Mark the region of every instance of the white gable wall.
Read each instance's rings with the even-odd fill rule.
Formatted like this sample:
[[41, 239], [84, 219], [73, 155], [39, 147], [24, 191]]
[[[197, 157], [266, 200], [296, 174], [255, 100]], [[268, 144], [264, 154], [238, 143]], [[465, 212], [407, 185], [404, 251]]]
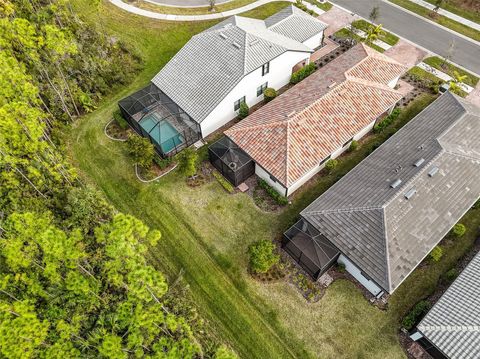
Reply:
[[323, 31], [318, 34], [315, 35], [309, 39], [303, 42], [303, 44], [307, 46], [313, 50], [319, 47], [321, 44], [322, 39], [323, 35]]
[[345, 265], [345, 269], [357, 280], [372, 294], [376, 296], [384, 291], [371, 279], [366, 277], [357, 266], [353, 263], [345, 256], [341, 254], [338, 259], [337, 262]]
[[[270, 72], [262, 77], [262, 67], [259, 68], [246, 75], [203, 121], [201, 123], [202, 136], [205, 137], [230, 121], [237, 116], [238, 111], [234, 111], [234, 102], [244, 96], [246, 97], [246, 103], [250, 107], [263, 100], [263, 95], [257, 97], [257, 88], [267, 82], [269, 87], [278, 89], [288, 84], [292, 73], [292, 68], [301, 61], [306, 60], [308, 61], [311, 53], [287, 51], [270, 62]], [[213, 68], [208, 71], [215, 71]]]

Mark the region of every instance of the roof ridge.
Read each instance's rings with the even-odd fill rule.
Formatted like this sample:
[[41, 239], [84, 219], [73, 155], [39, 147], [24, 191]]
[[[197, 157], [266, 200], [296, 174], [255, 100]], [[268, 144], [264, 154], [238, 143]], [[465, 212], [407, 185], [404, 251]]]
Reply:
[[[233, 133], [242, 132], [246, 130], [250, 130], [259, 128], [268, 127], [277, 124], [282, 124], [287, 122], [289, 122], [283, 119], [279, 119], [281, 120], [277, 120], [267, 123], [263, 123], [255, 125], [249, 125], [242, 127], [237, 127], [236, 125], [225, 131], [225, 133]], [[237, 125], [242, 123], [240, 121]]]
[[[294, 10], [292, 10], [292, 13], [286, 17], [282, 19], [274, 24], [266, 28], [269, 29], [276, 27], [279, 24], [284, 22], [286, 20], [290, 18], [290, 16], [293, 16], [294, 14]], [[288, 9], [289, 7], [289, 5], [282, 10], [278, 12], [275, 14], [273, 15], [278, 15], [279, 13]], [[290, 4], [290, 8], [295, 8], [295, 6]]]
[[346, 208], [338, 209], [332, 209], [320, 211], [313, 211], [303, 212], [302, 210], [302, 215], [314, 215], [323, 214], [340, 213], [357, 212], [370, 211], [379, 210], [384, 213], [384, 208], [380, 206], [381, 207], [375, 206], [367, 206], [365, 207]]
[[382, 213], [382, 224], [384, 234], [385, 246], [386, 267], [387, 269], [387, 277], [388, 291], [391, 292], [393, 288], [392, 287], [391, 282], [392, 284], [391, 277], [390, 265], [389, 246], [387, 224], [385, 212], [385, 208], [383, 208]]
[[380, 89], [389, 92], [401, 95], [401, 92], [398, 91], [389, 87], [389, 86], [379, 82], [375, 82], [361, 78], [349, 75], [344, 82], [348, 82], [347, 81], [359, 83], [370, 87]]
[[462, 332], [466, 331], [475, 332], [480, 332], [480, 326], [478, 325], [461, 325], [454, 324], [450, 325], [422, 325], [421, 327], [424, 331], [424, 329], [436, 331], [457, 332]]
[[290, 124], [291, 126], [290, 120], [287, 119], [286, 141], [286, 148], [285, 163], [286, 161], [285, 170], [285, 183], [288, 187], [289, 185], [289, 177], [290, 179], [289, 172], [289, 161], [288, 161], [290, 153]]

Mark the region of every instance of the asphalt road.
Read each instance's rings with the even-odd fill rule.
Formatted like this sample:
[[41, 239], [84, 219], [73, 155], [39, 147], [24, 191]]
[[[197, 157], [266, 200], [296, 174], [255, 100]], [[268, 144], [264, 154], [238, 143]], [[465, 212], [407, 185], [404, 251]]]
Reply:
[[383, 24], [385, 28], [417, 44], [430, 51], [440, 55], [445, 56], [452, 40], [455, 40], [455, 50], [452, 57], [452, 61], [480, 75], [480, 46], [476, 44], [428, 22], [404, 11], [383, 1], [375, 0], [331, 0], [331, 2], [342, 7], [367, 19], [373, 6], [379, 5], [380, 15], [376, 22]]

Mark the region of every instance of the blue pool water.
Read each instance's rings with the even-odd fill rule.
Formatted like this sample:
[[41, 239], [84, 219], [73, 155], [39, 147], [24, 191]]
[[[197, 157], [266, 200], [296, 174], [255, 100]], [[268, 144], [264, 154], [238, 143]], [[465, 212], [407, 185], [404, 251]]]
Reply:
[[147, 131], [150, 135], [161, 147], [164, 153], [168, 153], [177, 146], [181, 145], [184, 141], [183, 136], [167, 121], [161, 121], [159, 125], [155, 127], [158, 122], [154, 115], [148, 115], [142, 119], [140, 123], [141, 127]]

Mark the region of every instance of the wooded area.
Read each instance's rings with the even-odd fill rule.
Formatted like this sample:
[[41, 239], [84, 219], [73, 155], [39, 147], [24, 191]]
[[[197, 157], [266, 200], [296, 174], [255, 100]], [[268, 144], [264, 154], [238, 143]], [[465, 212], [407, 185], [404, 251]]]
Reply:
[[121, 41], [91, 28], [77, 17], [66, 0], [0, 0], [0, 356], [9, 358], [136, 357], [198, 357], [215, 355], [219, 358], [228, 358], [232, 353], [223, 346], [214, 355], [214, 349], [203, 351], [195, 334], [200, 331], [202, 321], [181, 295], [172, 293], [164, 276], [145, 261], [145, 252], [161, 238], [160, 232], [152, 230], [133, 216], [116, 213], [99, 192], [84, 185], [66, 159], [64, 147], [58, 134], [78, 117], [95, 109], [96, 102], [118, 85], [129, 82], [141, 66], [141, 60]]

